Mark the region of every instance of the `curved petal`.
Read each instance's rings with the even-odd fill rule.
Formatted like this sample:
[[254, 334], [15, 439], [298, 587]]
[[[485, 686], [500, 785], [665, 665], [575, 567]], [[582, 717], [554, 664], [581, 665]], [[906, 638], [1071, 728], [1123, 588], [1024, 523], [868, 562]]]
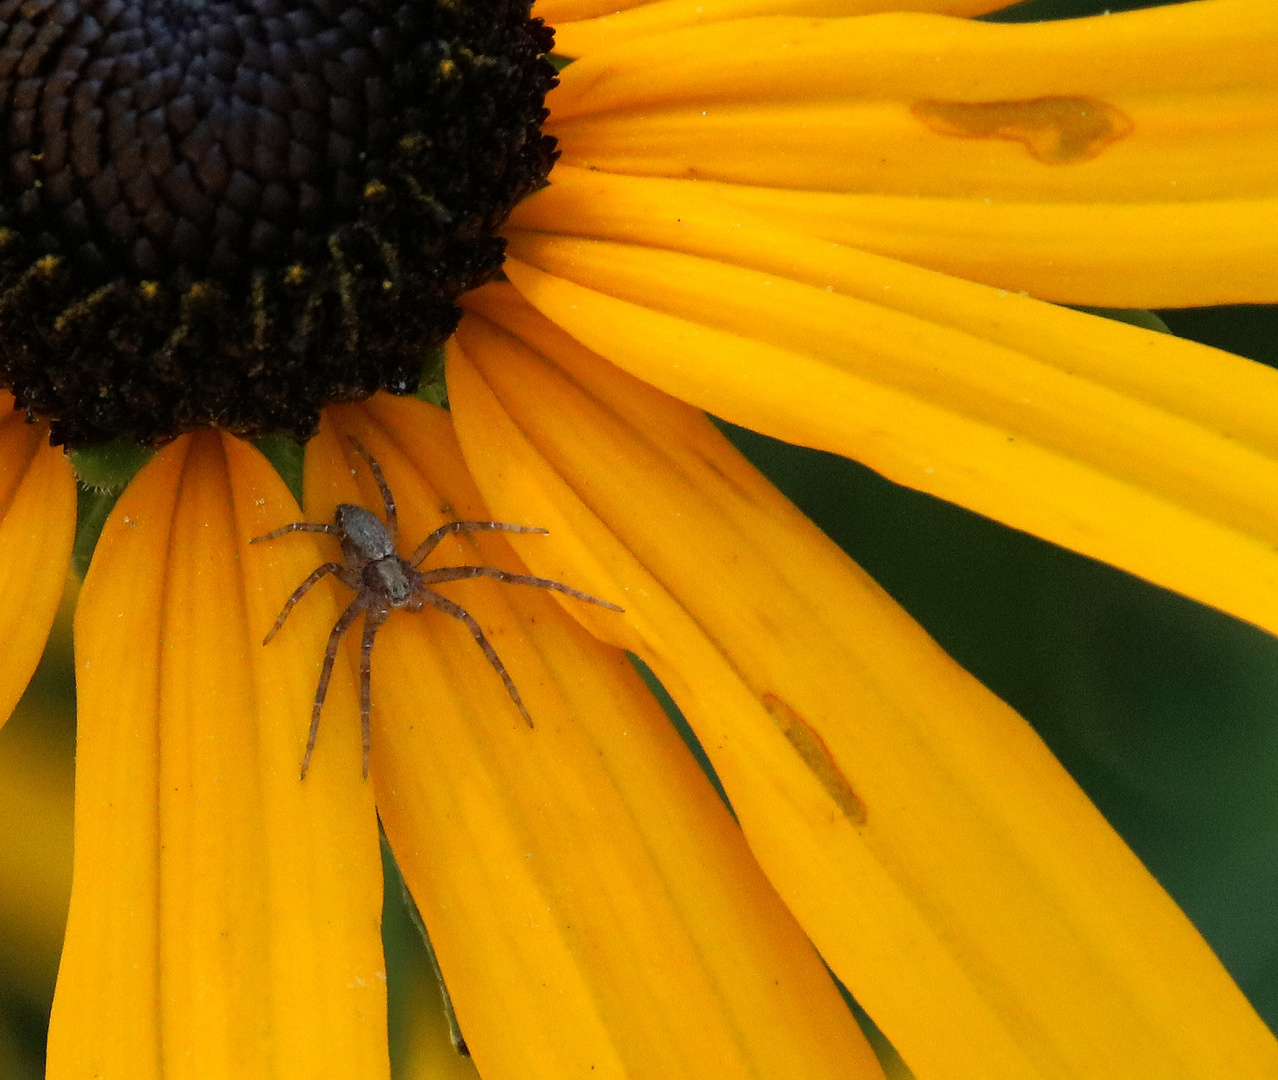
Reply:
[[632, 4], [593, 0], [541, 0], [535, 12], [556, 27], [555, 52], [576, 58], [642, 36], [687, 27], [764, 16], [841, 17], [891, 11], [933, 12], [956, 16], [979, 15], [1008, 6], [1008, 0], [820, 0], [658, 0], [646, 3]]
[[0, 595], [6, 597], [0, 611], [0, 726], [7, 720], [36, 667], [58, 607], [68, 574], [75, 531], [77, 498], [73, 471], [62, 450], [48, 445], [48, 423], [28, 424], [23, 414], [12, 409], [13, 397], [0, 389]]
[[[900, 259], [927, 268], [1064, 304], [1142, 308], [1278, 302], [1278, 276], [1263, 272], [1262, 267], [1278, 265], [1278, 196], [1245, 200], [1216, 199], [1179, 202], [1062, 202], [1049, 204], [953, 198], [812, 192], [713, 184], [713, 195], [762, 219], [828, 241]], [[681, 181], [646, 181], [653, 184], [677, 184]]]
[[[617, 240], [691, 253], [778, 272], [793, 273], [795, 244], [784, 240], [786, 232], [886, 256], [1053, 301], [1094, 306], [1180, 306], [1278, 299], [1278, 277], [1257, 271], [1278, 255], [1278, 198], [1251, 204], [1254, 217], [1241, 216], [1229, 201], [1177, 203], [1171, 216], [1163, 203], [1052, 204], [1050, 210], [1037, 204], [796, 191], [709, 182], [615, 175], [558, 165], [550, 186], [517, 207], [509, 228]], [[910, 302], [884, 290], [885, 281], [898, 278], [893, 261], [862, 259], [877, 277], [875, 299], [898, 308]], [[856, 254], [802, 241], [815, 267], [824, 261], [828, 269], [857, 261]], [[913, 274], [910, 292], [922, 292], [933, 275]], [[961, 325], [959, 313], [937, 310], [931, 316]], [[972, 288], [964, 293], [963, 306], [986, 294]]]
[[1278, 71], [1270, 59], [1278, 45], [1278, 5], [1250, 0], [1205, 0], [1107, 17], [1038, 24], [996, 25], [925, 15], [897, 14], [845, 19], [748, 19], [647, 37], [624, 36], [569, 67], [548, 102], [565, 164], [634, 175], [718, 181], [724, 199], [815, 235], [1062, 302], [1105, 306], [1275, 302], [1274, 276], [1255, 269], [1278, 261]]
[[537, 0], [533, 7], [532, 15], [541, 19], [553, 26], [572, 21], [592, 19], [598, 16], [621, 11], [650, 3], [652, 0]]
[[[478, 617], [525, 700], [533, 725], [526, 724], [464, 627], [438, 613], [394, 614], [377, 640], [373, 666], [374, 778], [386, 833], [426, 921], [476, 1065], [484, 1078], [642, 1077], [793, 1078], [882, 1076], [876, 1061], [807, 940], [758, 870], [735, 825], [622, 652], [595, 642], [539, 591], [481, 581], [440, 587]], [[329, 408], [330, 422], [307, 451], [308, 511], [321, 516], [340, 500], [378, 506], [379, 496], [361, 465], [358, 489], [334, 430], [357, 435], [382, 465], [398, 501], [404, 550], [447, 520], [489, 517], [467, 477], [446, 413], [422, 403], [379, 395], [364, 407]], [[500, 536], [489, 533], [445, 543], [427, 565], [486, 562], [521, 570]], [[528, 520], [512, 506], [510, 520]]]
[[[725, 180], [798, 189], [1013, 198], [1189, 199], [1228, 195], [1273, 195], [1278, 184], [1278, 75], [1271, 61], [1278, 34], [1278, 5], [1269, 0], [1200, 0], [1109, 16], [1041, 23], [993, 24], [933, 15], [898, 13], [830, 20], [775, 17], [741, 20], [624, 41], [570, 65], [546, 101], [567, 162], [613, 171]], [[1091, 112], [1066, 109], [1067, 101], [1093, 102]]]
[[657, 248], [512, 232], [506, 273], [527, 299], [584, 344], [654, 386], [735, 422], [786, 440], [853, 456], [893, 479], [1107, 562], [1272, 630], [1278, 630], [1278, 432], [1272, 420], [1278, 373], [1256, 363], [1165, 335], [1065, 310], [735, 218], [692, 202], [653, 228], [716, 257], [707, 260]]
[[[577, 612], [595, 632], [637, 651], [667, 683], [710, 755], [759, 861], [821, 951], [920, 1077], [1262, 1077], [1278, 1069], [1278, 1047], [1206, 945], [1020, 718], [944, 655], [917, 625], [755, 472], [698, 413], [617, 371], [499, 290], [474, 293], [449, 358], [450, 399], [469, 465], [498, 514], [519, 508], [553, 529], [556, 545], [516, 544], [537, 573], [570, 575], [597, 591], [628, 596], [624, 630], [588, 609]], [[476, 310], [515, 330], [517, 338], [474, 316]]]
[[[384, 976], [379, 929], [382, 878], [371, 786], [361, 780], [357, 753], [338, 754], [337, 745], [356, 746], [352, 725], [331, 722], [305, 783], [297, 776], [320, 656], [333, 614], [332, 600], [307, 599], [267, 649], [260, 641], [290, 590], [320, 561], [316, 545], [303, 535], [249, 548], [247, 540], [296, 517], [298, 509], [277, 474], [257, 451], [229, 436], [210, 433], [181, 438], [161, 451], [128, 486], [105, 525], [84, 585], [76, 618], [79, 723], [71, 912], [51, 1022], [48, 1075], [55, 1080], [84, 1077], [387, 1076]], [[331, 691], [338, 715], [353, 713], [351, 680], [340, 670]]]

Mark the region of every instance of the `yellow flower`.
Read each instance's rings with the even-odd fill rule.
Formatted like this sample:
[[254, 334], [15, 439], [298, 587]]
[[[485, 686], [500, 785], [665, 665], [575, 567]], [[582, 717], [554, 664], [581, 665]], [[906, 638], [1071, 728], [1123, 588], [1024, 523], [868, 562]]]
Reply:
[[[305, 517], [329, 522], [338, 503], [380, 504], [352, 434], [384, 465], [409, 546], [447, 520], [494, 518], [548, 528], [550, 536], [471, 536], [441, 544], [440, 565], [481, 562], [551, 577], [624, 606], [623, 614], [481, 580], [449, 587], [485, 628], [529, 707], [526, 725], [465, 627], [437, 612], [391, 616], [374, 650], [372, 783], [361, 780], [355, 653], [335, 671], [310, 775], [297, 778], [324, 643], [349, 593], [316, 588], [268, 647], [260, 640], [293, 588], [336, 551], [304, 534], [250, 548], [249, 539], [299, 517], [287, 488], [255, 448], [221, 432], [183, 436], [160, 451], [127, 488], [103, 529], [75, 616], [79, 713], [74, 887], [50, 1037], [50, 1077], [386, 1075], [378, 816], [429, 929], [479, 1072], [485, 1077], [876, 1077], [881, 1071], [820, 961], [844, 981], [919, 1078], [1278, 1076], [1278, 1046], [1203, 941], [1016, 713], [980, 685], [730, 447], [699, 409], [783, 439], [848, 455], [886, 475], [1278, 631], [1278, 373], [1206, 347], [1044, 303], [1145, 307], [1278, 300], [1278, 97], [1278, 4], [1215, 0], [1072, 22], [1003, 26], [961, 19], [998, 5], [954, 0], [908, 14], [853, 0], [655, 0], [614, 13], [615, 2], [545, 0], [570, 65], [547, 103], [563, 155], [549, 183], [510, 218], [505, 282], [474, 291], [447, 354], [450, 413], [406, 398], [329, 407], [305, 458]], [[10, 416], [0, 427], [3, 705], [18, 697], [52, 619], [74, 532], [75, 485], [62, 454], [39, 446], [44, 431]], [[622, 651], [646, 661], [686, 715], [727, 791], [733, 822]]]

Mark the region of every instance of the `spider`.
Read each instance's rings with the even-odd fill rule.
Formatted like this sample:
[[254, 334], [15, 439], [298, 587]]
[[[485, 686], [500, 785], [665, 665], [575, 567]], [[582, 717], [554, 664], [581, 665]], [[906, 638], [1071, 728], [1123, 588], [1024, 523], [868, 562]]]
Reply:
[[419, 613], [426, 603], [464, 623], [504, 684], [508, 694], [530, 727], [533, 722], [511, 677], [477, 621], [464, 608], [428, 587], [438, 583], [479, 577], [551, 590], [618, 612], [624, 609], [553, 580], [513, 573], [489, 566], [451, 566], [420, 572], [416, 569], [446, 536], [462, 532], [499, 531], [547, 535], [545, 528], [492, 521], [451, 521], [427, 536], [407, 560], [397, 553], [398, 530], [396, 504], [380, 465], [357, 438], [349, 437], [354, 449], [367, 463], [383, 499], [385, 523], [371, 511], [357, 504], [339, 504], [333, 524], [297, 521], [251, 539], [250, 543], [269, 541], [294, 532], [324, 533], [339, 538], [345, 563], [327, 562], [315, 569], [288, 598], [262, 645], [270, 643], [295, 605], [322, 579], [331, 574], [357, 594], [332, 627], [324, 656], [300, 776], [305, 780], [316, 741], [320, 718], [341, 639], [362, 611], [364, 615], [360, 672], [360, 702], [364, 778], [368, 775], [370, 748], [371, 652], [376, 634], [393, 608]]

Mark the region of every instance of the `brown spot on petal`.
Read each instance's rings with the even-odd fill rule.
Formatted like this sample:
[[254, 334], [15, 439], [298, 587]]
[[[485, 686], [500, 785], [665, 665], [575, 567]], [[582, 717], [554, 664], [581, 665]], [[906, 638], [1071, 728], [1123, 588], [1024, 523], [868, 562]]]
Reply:
[[848, 820], [855, 825], [863, 825], [868, 818], [865, 805], [839, 770], [823, 740], [790, 705], [775, 695], [769, 693], [763, 695], [762, 702], [788, 741]]
[[932, 100], [917, 102], [910, 111], [937, 134], [966, 138], [994, 138], [1021, 142], [1035, 159], [1048, 164], [1071, 164], [1094, 159], [1110, 144], [1128, 135], [1133, 130], [1134, 124], [1123, 112], [1108, 103], [1088, 97], [1052, 97], [1025, 100], [970, 103]]

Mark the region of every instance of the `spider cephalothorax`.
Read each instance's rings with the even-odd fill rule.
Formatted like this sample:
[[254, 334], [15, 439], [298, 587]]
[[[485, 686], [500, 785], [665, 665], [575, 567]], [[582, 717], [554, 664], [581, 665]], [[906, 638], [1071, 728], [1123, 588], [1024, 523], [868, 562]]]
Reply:
[[332, 628], [323, 660], [301, 772], [305, 779], [316, 740], [320, 717], [340, 642], [361, 611], [364, 615], [360, 672], [360, 701], [364, 776], [368, 773], [370, 744], [371, 652], [376, 633], [393, 608], [418, 613], [428, 604], [464, 623], [488, 660], [501, 678], [511, 698], [530, 727], [533, 723], [512, 679], [477, 621], [464, 608], [430, 588], [433, 584], [479, 577], [553, 590], [619, 612], [622, 608], [553, 580], [508, 572], [491, 566], [462, 565], [423, 571], [416, 570], [444, 537], [457, 532], [498, 531], [547, 534], [543, 528], [492, 521], [452, 521], [429, 534], [407, 560], [397, 553], [398, 527], [395, 501], [379, 464], [357, 439], [351, 438], [352, 445], [369, 466], [383, 498], [386, 522], [368, 509], [354, 504], [339, 504], [333, 523], [294, 522], [252, 539], [251, 543], [272, 540], [293, 532], [316, 532], [338, 537], [345, 563], [327, 562], [315, 569], [290, 596], [262, 644], [269, 643], [299, 600], [321, 579], [331, 574], [357, 594]]

